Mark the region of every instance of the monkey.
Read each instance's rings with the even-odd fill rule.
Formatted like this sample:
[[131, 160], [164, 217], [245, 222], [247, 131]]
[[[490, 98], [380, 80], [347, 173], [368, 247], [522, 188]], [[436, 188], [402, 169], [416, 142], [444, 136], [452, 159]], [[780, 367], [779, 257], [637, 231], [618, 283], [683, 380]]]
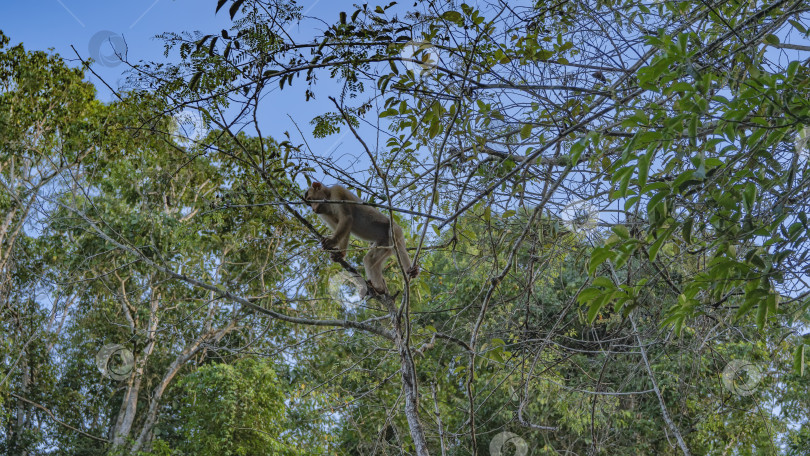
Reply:
[[[332, 236], [322, 241], [323, 248], [332, 252], [337, 259], [345, 256], [350, 234], [371, 243], [371, 248], [365, 256], [363, 262], [370, 282], [375, 291], [380, 294], [387, 294], [388, 290], [382, 274], [383, 263], [396, 250], [399, 260], [410, 278], [415, 278], [419, 272], [418, 266], [412, 264], [405, 246], [405, 239], [401, 227], [394, 223], [392, 228], [390, 219], [374, 207], [358, 204], [325, 203], [320, 201], [347, 201], [362, 202], [357, 196], [340, 185], [326, 186], [319, 182], [314, 182], [304, 195], [304, 200], [311, 208], [330, 228], [333, 232]], [[392, 230], [393, 234], [393, 243], [391, 238]]]

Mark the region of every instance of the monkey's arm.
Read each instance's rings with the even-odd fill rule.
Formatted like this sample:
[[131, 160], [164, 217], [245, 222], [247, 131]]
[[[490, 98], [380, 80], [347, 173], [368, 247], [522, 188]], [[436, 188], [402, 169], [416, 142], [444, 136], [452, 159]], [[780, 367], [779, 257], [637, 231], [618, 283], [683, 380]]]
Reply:
[[348, 245], [348, 242], [353, 223], [353, 218], [351, 209], [342, 205], [338, 211], [337, 219], [337, 223], [334, 228], [334, 232], [331, 238], [325, 238], [323, 244], [325, 249], [330, 250], [340, 250], [340, 256], [344, 255]]

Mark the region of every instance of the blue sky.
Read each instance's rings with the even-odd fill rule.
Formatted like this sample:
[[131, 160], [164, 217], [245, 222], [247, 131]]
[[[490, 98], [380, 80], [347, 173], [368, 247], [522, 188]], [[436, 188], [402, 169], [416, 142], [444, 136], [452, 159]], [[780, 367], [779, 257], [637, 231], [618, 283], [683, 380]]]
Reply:
[[[215, 15], [217, 0], [146, 0], [114, 1], [47, 0], [13, 1], [1, 1], [0, 29], [11, 39], [12, 44], [23, 43], [27, 50], [47, 50], [51, 48], [65, 59], [79, 65], [71, 45], [79, 52], [82, 58], [93, 57], [96, 61], [92, 69], [113, 87], [117, 87], [124, 77], [125, 65], [115, 60], [115, 53], [111, 43], [125, 43], [128, 61], [163, 61], [163, 42], [154, 36], [166, 32], [201, 31], [205, 33], [217, 33], [231, 25], [226, 6]], [[309, 134], [311, 127], [308, 122], [315, 115], [331, 109], [326, 92], [331, 84], [322, 77], [319, 82], [321, 92], [317, 100], [304, 103], [303, 84], [299, 82], [292, 90], [274, 91], [264, 99], [259, 111], [263, 132], [279, 139], [288, 130], [298, 143], [296, 128], [288, 116], [294, 118], [305, 134], [310, 145], [325, 152], [338, 148], [341, 153], [358, 148], [351, 137], [338, 135], [320, 140], [313, 140]], [[320, 17], [328, 21], [336, 20], [340, 10], [354, 10], [353, 1], [313, 0], [299, 1], [305, 15]], [[322, 28], [324, 24], [305, 20], [296, 30], [287, 30], [292, 36], [304, 40], [310, 33], [309, 26]], [[98, 98], [103, 101], [112, 101], [114, 97], [98, 78], [88, 72], [85, 77], [98, 87]]]
[[[229, 22], [227, 14], [214, 15], [216, 0], [83, 1], [76, 0], [35, 0], [17, 2], [3, 1], [3, 14], [0, 18], [0, 29], [15, 43], [22, 42], [29, 50], [44, 50], [52, 48], [67, 60], [76, 59], [72, 46], [85, 58], [91, 55], [90, 45], [92, 38], [100, 32], [108, 31], [120, 36], [125, 40], [129, 60], [137, 61], [143, 59], [153, 60], [162, 59], [162, 44], [153, 36], [168, 31], [198, 30], [215, 31], [227, 26]], [[112, 85], [121, 78], [126, 67], [122, 64], [114, 66], [97, 63], [93, 68]], [[110, 99], [110, 94], [93, 75], [87, 75], [99, 88], [99, 98], [106, 101]], [[101, 47], [96, 46], [96, 52], [113, 56], [109, 42], [103, 42]]]

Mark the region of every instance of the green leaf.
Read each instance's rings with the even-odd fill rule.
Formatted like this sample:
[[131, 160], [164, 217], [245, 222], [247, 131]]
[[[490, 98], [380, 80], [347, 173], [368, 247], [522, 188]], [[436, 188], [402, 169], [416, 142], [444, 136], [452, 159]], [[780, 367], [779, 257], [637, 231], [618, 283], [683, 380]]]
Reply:
[[692, 243], [691, 235], [693, 226], [693, 217], [687, 217], [684, 221], [682, 227], [682, 231], [684, 239], [688, 245]]
[[634, 167], [630, 166], [626, 168], [630, 171], [623, 174], [620, 183], [618, 191], [618, 195], [621, 197], [627, 196], [627, 189], [632, 176], [633, 176], [633, 168]]
[[613, 258], [615, 254], [612, 250], [606, 247], [598, 247], [600, 248], [595, 248], [591, 256], [588, 269], [590, 275], [594, 275], [596, 270], [605, 260]]
[[788, 22], [796, 28], [800, 33], [805, 34], [807, 33], [807, 29], [800, 23], [794, 20], [788, 20]]
[[602, 306], [601, 303], [603, 302], [600, 300], [595, 300], [590, 304], [589, 309], [587, 315], [587, 320], [590, 325], [594, 322], [597, 315]]
[[671, 187], [675, 189], [681, 190], [680, 185], [693, 178], [694, 174], [694, 170], [686, 170], [679, 175], [672, 183]]
[[611, 227], [611, 230], [618, 235], [621, 239], [626, 239], [630, 238], [630, 233], [627, 227], [623, 225], [615, 225]]
[[650, 261], [655, 261], [658, 253], [661, 247], [666, 240], [666, 236], [659, 236], [655, 241], [650, 247], [648, 252], [649, 254]]
[[628, 210], [635, 205], [640, 199], [640, 197], [638, 196], [633, 196], [626, 199], [624, 206], [626, 211], [630, 211]]
[[761, 298], [767, 297], [768, 291], [761, 289], [756, 289], [751, 292], [746, 294], [745, 300], [738, 310], [737, 309], [736, 318], [740, 317], [746, 313], [755, 305], [760, 301], [764, 302], [765, 300]]
[[807, 345], [803, 344], [797, 347], [794, 353], [794, 363], [793, 361], [794, 372], [800, 376], [804, 375], [805, 368], [806, 350]]
[[629, 127], [642, 126], [646, 126], [649, 122], [649, 118], [645, 112], [641, 110], [636, 110], [633, 115], [626, 119], [622, 121], [622, 126]]
[[670, 236], [673, 231], [677, 228], [677, 224], [673, 223], [663, 234], [660, 234], [653, 244], [650, 247], [649, 252], [650, 260], [654, 261], [659, 251], [663, 244]]
[[438, 135], [442, 128], [441, 127], [441, 123], [436, 119], [434, 119], [429, 128], [428, 135], [429, 138], [433, 138]]
[[463, 18], [462, 14], [456, 11], [447, 11], [440, 16], [444, 19], [455, 23], [461, 25], [463, 24]]
[[598, 277], [597, 277], [592, 281], [592, 285], [597, 287], [610, 288], [614, 288], [615, 286], [612, 280], [606, 277], [602, 276]]
[[570, 150], [571, 162], [575, 164], [578, 162], [582, 152], [585, 150], [586, 146], [583, 140], [577, 142], [572, 145]]
[[760, 301], [757, 311], [756, 319], [756, 323], [761, 332], [764, 328], [768, 313], [768, 301], [769, 300], [765, 299]]
[[584, 304], [603, 294], [603, 290], [599, 288], [594, 287], [590, 287], [581, 291], [576, 299], [582, 304]]
[[676, 335], [680, 336], [682, 332], [683, 324], [685, 319], [685, 315], [678, 315], [673, 321], [673, 330]]
[[764, 41], [767, 43], [776, 45], [780, 43], [779, 39], [776, 35], [770, 34], [765, 37]]
[[624, 265], [636, 251], [637, 242], [635, 239], [630, 242], [622, 246], [618, 253], [615, 257], [613, 261], [615, 267], [620, 268], [624, 266]]
[[601, 309], [614, 295], [615, 291], [609, 293], [605, 293], [603, 296], [593, 301], [590, 306], [588, 311], [587, 318], [588, 323], [591, 324], [594, 322], [596, 317]]
[[525, 124], [521, 127], [520, 132], [520, 138], [524, 140], [530, 137], [531, 135], [532, 130], [533, 126], [532, 124]]
[[743, 191], [743, 201], [745, 209], [749, 212], [752, 211], [756, 197], [757, 191], [755, 184], [753, 182], [749, 182]]
[[192, 77], [189, 83], [189, 88], [192, 90], [196, 90], [199, 84], [200, 79], [202, 75], [202, 72], [196, 72]]
[[638, 164], [638, 183], [639, 187], [643, 187], [646, 183], [649, 169], [651, 156], [648, 154], [639, 157]]
[[235, 0], [232, 6], [231, 6], [229, 10], [230, 18], [233, 19], [235, 15], [238, 11], [240, 6], [244, 3], [244, 0]]
[[669, 195], [670, 191], [668, 188], [657, 193], [651, 197], [647, 204], [647, 214], [654, 212], [655, 208], [663, 199]]

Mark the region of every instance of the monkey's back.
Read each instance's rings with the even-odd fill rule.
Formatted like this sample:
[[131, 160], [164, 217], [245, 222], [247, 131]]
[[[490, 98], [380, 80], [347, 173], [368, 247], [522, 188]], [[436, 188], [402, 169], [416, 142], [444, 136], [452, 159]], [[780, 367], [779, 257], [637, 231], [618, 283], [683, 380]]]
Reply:
[[362, 240], [375, 243], [382, 246], [392, 245], [389, 241], [390, 225], [390, 220], [386, 216], [376, 209], [370, 206], [353, 205], [352, 208], [354, 222], [352, 232], [352, 234]]

